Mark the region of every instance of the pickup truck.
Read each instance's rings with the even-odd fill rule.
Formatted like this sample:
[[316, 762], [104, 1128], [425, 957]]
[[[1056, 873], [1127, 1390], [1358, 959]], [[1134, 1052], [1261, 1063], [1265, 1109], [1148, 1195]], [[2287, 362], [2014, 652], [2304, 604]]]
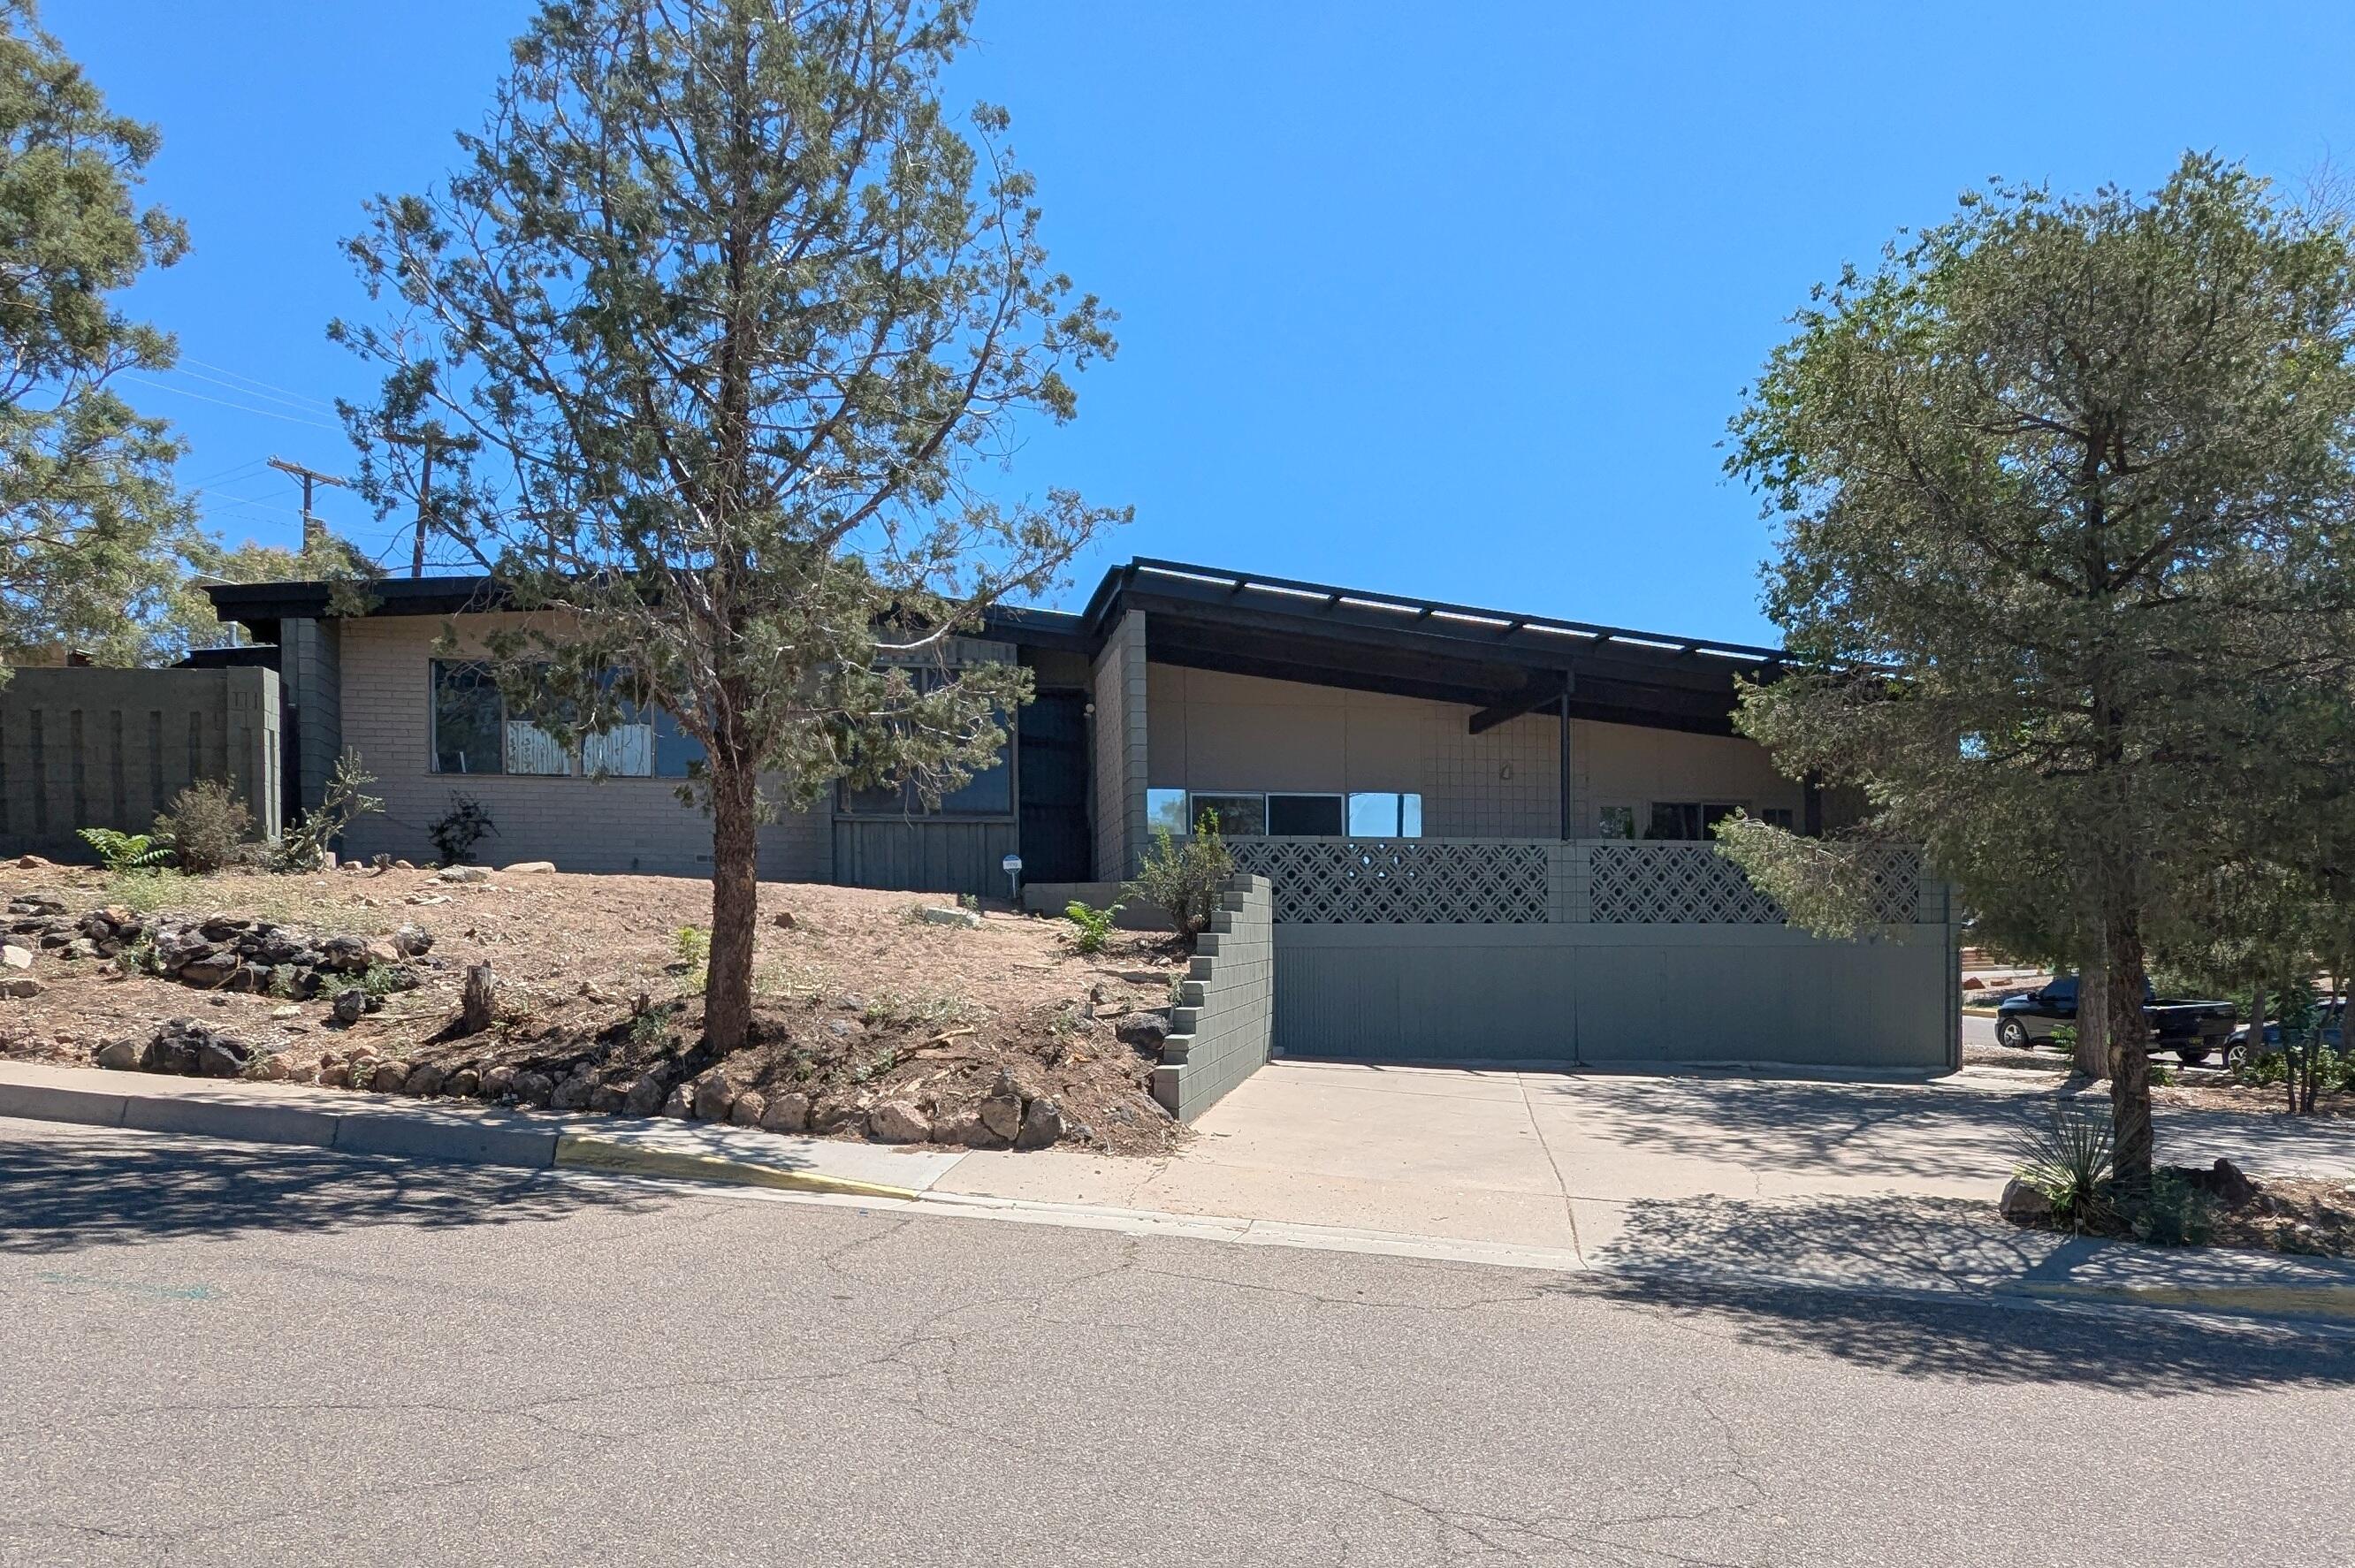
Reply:
[[[2228, 1045], [2237, 1021], [2236, 1008], [2230, 1001], [2191, 1001], [2158, 997], [2147, 985], [2144, 1011], [2151, 1028], [2153, 1049], [2172, 1051], [2186, 1064], [2199, 1064]], [[2060, 1025], [2074, 1025], [2078, 1016], [2078, 976], [2062, 974], [2037, 991], [2013, 993], [1998, 1002], [1996, 1032], [1998, 1042], [2012, 1049], [2026, 1049], [2038, 1042], [2051, 1040]]]

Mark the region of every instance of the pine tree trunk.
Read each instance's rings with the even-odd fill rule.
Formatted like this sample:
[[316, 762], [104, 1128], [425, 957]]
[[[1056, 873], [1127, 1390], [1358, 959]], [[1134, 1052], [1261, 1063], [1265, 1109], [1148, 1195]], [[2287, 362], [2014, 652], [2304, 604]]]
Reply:
[[708, 1042], [715, 1051], [730, 1052], [745, 1044], [751, 1020], [754, 947], [757, 937], [758, 895], [756, 773], [739, 763], [722, 762], [714, 756], [710, 779], [713, 827], [713, 883], [712, 923], [705, 997], [705, 1029]]
[[2109, 1076], [2111, 1070], [2108, 1046], [2111, 1036], [2105, 1002], [2107, 965], [2097, 955], [2083, 969], [2080, 975], [2073, 1065], [2077, 1072], [2096, 1083]]
[[2114, 1199], [2128, 1213], [2139, 1211], [2148, 1200], [2153, 1179], [2154, 1143], [2148, 1053], [2149, 1024], [2145, 1009], [2146, 967], [2138, 921], [2130, 913], [2114, 909], [2105, 923], [2105, 987], [2114, 1146]]

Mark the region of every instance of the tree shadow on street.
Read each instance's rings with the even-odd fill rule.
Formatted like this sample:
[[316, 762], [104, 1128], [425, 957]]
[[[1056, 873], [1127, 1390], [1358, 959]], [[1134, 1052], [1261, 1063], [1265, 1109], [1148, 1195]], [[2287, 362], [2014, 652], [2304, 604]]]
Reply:
[[[1633, 1205], [1626, 1232], [1599, 1255], [1626, 1271], [1591, 1275], [1566, 1287], [1728, 1328], [1742, 1344], [1824, 1355], [1899, 1375], [1977, 1381], [2069, 1383], [2158, 1395], [2279, 1386], [2339, 1387], [2355, 1384], [2355, 1337], [2329, 1337], [2257, 1318], [2228, 1319], [2147, 1307], [2092, 1311], [2069, 1296], [2094, 1277], [2087, 1266], [2115, 1245], [1992, 1223], [1987, 1205], [1932, 1200], [1865, 1199], [1800, 1205], [1721, 1201]], [[2215, 1248], [2168, 1253], [2169, 1280], [2197, 1289], [2246, 1285], [2252, 1254]], [[1928, 1298], [1887, 1292], [1947, 1288], [1957, 1293]], [[2335, 1276], [2355, 1296], [2355, 1277]]]
[[589, 1209], [629, 1213], [657, 1202], [655, 1194], [620, 1184], [570, 1183], [524, 1169], [369, 1157], [297, 1147], [208, 1144], [197, 1148], [174, 1140], [65, 1134], [36, 1139], [0, 1140], [0, 1253], [54, 1254], [130, 1242], [277, 1232], [320, 1232], [385, 1224], [439, 1229], [559, 1220]]

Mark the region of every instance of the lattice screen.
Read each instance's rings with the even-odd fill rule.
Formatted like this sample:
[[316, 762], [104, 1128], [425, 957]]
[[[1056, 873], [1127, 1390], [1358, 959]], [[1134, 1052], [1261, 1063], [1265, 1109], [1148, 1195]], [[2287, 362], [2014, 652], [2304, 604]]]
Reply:
[[[1753, 886], [1735, 864], [1707, 844], [1673, 842], [1596, 843], [1592, 848], [1590, 916], [1595, 923], [1782, 923], [1785, 914], [1774, 901]], [[1881, 923], [1909, 924], [1917, 922], [1922, 867], [1918, 851], [1895, 847], [1879, 853], [1872, 863], [1874, 908]]]
[[1272, 880], [1274, 919], [1281, 923], [1343, 924], [1432, 924], [1544, 923], [1549, 920], [1549, 844], [1449, 840], [1372, 840], [1280, 838], [1236, 839], [1227, 840], [1239, 870], [1265, 875]]

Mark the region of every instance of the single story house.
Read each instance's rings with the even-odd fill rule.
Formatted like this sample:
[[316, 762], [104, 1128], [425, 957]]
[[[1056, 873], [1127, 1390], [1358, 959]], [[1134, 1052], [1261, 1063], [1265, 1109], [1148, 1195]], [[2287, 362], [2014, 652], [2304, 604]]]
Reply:
[[[1737, 809], [1816, 833], [1841, 820], [1840, 798], [1778, 773], [1763, 749], [1732, 731], [1735, 676], [1772, 677], [1778, 651], [1139, 558], [1109, 571], [1079, 613], [1004, 608], [954, 650], [956, 660], [1013, 659], [1033, 671], [1037, 699], [1016, 715], [1004, 759], [930, 812], [900, 791], [849, 792], [762, 830], [764, 878], [942, 892], [1004, 893], [1003, 859], [1017, 854], [1036, 908], [1078, 894], [1105, 902], [1162, 827], [1177, 831], [1213, 809], [1242, 868], [1273, 886], [1276, 1045], [1326, 1055], [1473, 1061], [1762, 1061], [1938, 1071], [1957, 1061], [1952, 913], [1945, 889], [1906, 857], [1891, 859], [1884, 930], [1854, 943], [1821, 943], [1795, 931], [1705, 840], [1711, 823]], [[265, 649], [216, 650], [194, 660], [275, 664], [287, 815], [315, 803], [338, 751], [357, 749], [388, 804], [351, 830], [347, 852], [426, 859], [429, 827], [460, 793], [480, 801], [496, 827], [490, 854], [588, 871], [698, 874], [709, 869], [709, 821], [676, 798], [695, 748], [660, 716], [571, 749], [502, 711], [497, 689], [468, 656], [508, 613], [487, 578], [425, 578], [376, 582], [367, 613], [335, 616], [325, 583], [211, 585], [213, 605]]]

